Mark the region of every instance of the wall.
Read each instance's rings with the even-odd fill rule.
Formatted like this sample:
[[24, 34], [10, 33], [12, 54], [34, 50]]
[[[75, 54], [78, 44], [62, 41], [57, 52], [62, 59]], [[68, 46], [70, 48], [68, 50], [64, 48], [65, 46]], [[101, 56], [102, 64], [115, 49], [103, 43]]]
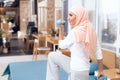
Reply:
[[[68, 8], [71, 8], [72, 6], [81, 5], [85, 7], [88, 11], [90, 19], [90, 21], [94, 24], [92, 25], [96, 26], [95, 22], [96, 20], [95, 7], [95, 0], [78, 0], [80, 1], [76, 0], [70, 0], [72, 1], [68, 1], [68, 5], [69, 3]], [[69, 24], [68, 31], [72, 30], [71, 29], [70, 25]]]
[[18, 21], [19, 17], [19, 8], [9, 7], [5, 7], [4, 9], [5, 13], [4, 11], [5, 15], [6, 15], [10, 18], [12, 18], [13, 17], [15, 21], [16, 24], [19, 24], [19, 19]]
[[62, 14], [62, 9], [61, 11], [62, 8], [61, 7], [62, 5], [61, 0], [45, 0], [38, 3], [38, 23], [39, 31], [48, 31], [46, 32], [51, 33], [51, 30], [52, 28], [55, 29], [57, 28], [56, 21], [57, 20], [61, 18]]
[[[72, 7], [78, 5], [83, 5], [83, 4], [82, 0], [69, 0], [71, 1], [68, 0], [68, 10]], [[70, 24], [68, 22], [68, 32], [72, 29]]]
[[26, 33], [27, 22], [30, 21], [30, 1], [28, 0], [20, 0], [20, 30], [25, 33]]
[[56, 30], [58, 29], [58, 25], [56, 23], [57, 20], [62, 18], [62, 0], [55, 0], [55, 25], [54, 23], [55, 27], [55, 31]]

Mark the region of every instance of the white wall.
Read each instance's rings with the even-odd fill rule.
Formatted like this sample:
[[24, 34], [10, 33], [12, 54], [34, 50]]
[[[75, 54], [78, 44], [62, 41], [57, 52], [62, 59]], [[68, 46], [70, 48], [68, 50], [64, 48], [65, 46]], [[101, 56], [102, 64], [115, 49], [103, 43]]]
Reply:
[[[38, 23], [39, 31], [42, 30], [43, 30], [47, 28], [47, 19], [46, 21], [47, 17], [48, 16], [44, 16], [48, 14], [47, 13], [46, 10], [48, 10], [42, 7], [47, 7], [47, 0], [45, 0], [38, 3]], [[44, 27], [43, 28], [43, 26], [44, 26]]]
[[69, 4], [68, 8], [72, 8], [70, 7], [77, 5], [82, 5], [82, 0], [68, 0], [68, 6]]
[[[83, 4], [82, 0], [68, 0], [68, 9], [69, 9], [74, 6], [78, 5], [82, 5]], [[69, 23], [68, 24], [68, 33], [71, 29], [71, 27]]]
[[68, 3], [69, 1], [69, 6], [67, 7], [71, 8], [73, 6], [79, 5], [83, 5], [88, 11], [95, 10], [95, 0], [69, 0]]
[[[55, 31], [56, 29], [57, 31], [58, 27], [56, 23], [56, 22], [58, 19], [59, 18], [59, 19], [63, 17], [60, 17], [62, 14], [62, 0], [55, 0], [55, 25], [54, 23], [55, 27]], [[61, 13], [59, 13], [60, 11]]]
[[84, 5], [87, 10], [89, 11], [93, 10], [91, 11], [95, 10], [95, 0], [84, 0]]
[[55, 0], [55, 7], [61, 7], [62, 5], [62, 0]]
[[[75, 5], [83, 5], [88, 10], [88, 12], [90, 12], [90, 20], [91, 20], [91, 22], [93, 22], [94, 25], [95, 25], [95, 17], [97, 17], [95, 16], [95, 0], [68, 0], [68, 9], [71, 8], [72, 6], [75, 6]], [[55, 7], [62, 7], [62, 2], [60, 2], [65, 0], [55, 0]], [[47, 6], [47, 0], [45, 0], [39, 3], [38, 5], [38, 7]], [[71, 30], [71, 28], [69, 24], [68, 25], [69, 27], [68, 27], [68, 32]], [[56, 12], [56, 10], [59, 10], [59, 8], [55, 9], [55, 12]], [[38, 18], [39, 18], [39, 15]], [[55, 27], [56, 27], [56, 24]], [[39, 12], [39, 10], [38, 11]], [[57, 16], [55, 15], [55, 16]], [[56, 14], [56, 13], [55, 13]], [[56, 17], [55, 17], [56, 18]]]
[[[95, 27], [95, 20], [96, 18], [95, 11], [96, 13], [95, 8], [95, 0], [70, 0], [68, 1], [69, 3], [68, 9], [69, 8], [73, 7], [71, 6], [82, 5], [88, 10], [89, 14], [90, 20], [93, 24]], [[70, 25], [68, 25], [69, 27], [68, 26], [68, 31], [72, 30], [71, 29]]]
[[88, 11], [90, 20], [93, 24], [95, 28], [96, 26], [96, 0], [84, 0], [84, 6]]
[[47, 0], [43, 0], [45, 1], [42, 1], [38, 3], [38, 7], [42, 7], [47, 6]]

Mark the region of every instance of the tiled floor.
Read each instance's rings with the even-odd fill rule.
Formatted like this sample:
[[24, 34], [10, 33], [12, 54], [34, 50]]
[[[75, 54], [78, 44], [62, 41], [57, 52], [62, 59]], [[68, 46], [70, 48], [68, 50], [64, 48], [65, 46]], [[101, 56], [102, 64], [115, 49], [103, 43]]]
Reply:
[[[19, 40], [15, 34], [13, 37], [13, 39], [12, 37], [10, 44], [11, 42], [10, 51], [9, 52], [5, 54], [6, 53], [0, 53], [0, 80], [7, 80], [8, 75], [4, 76], [2, 76], [2, 74], [5, 69], [9, 63], [16, 62], [31, 61], [32, 61], [32, 49], [29, 49], [29, 51], [26, 51], [26, 47], [24, 41], [20, 39]], [[37, 58], [37, 60], [42, 60], [47, 59], [47, 55], [45, 54], [39, 54]]]
[[[8, 64], [14, 62], [19, 62], [28, 61], [32, 61], [32, 55], [25, 55], [21, 56], [12, 56], [0, 57], [0, 80], [7, 80], [8, 76], [9, 75], [3, 76], [2, 75], [2, 74]], [[47, 59], [47, 55], [43, 54], [42, 54], [38, 55], [37, 61], [38, 60], [43, 60]]]
[[0, 56], [8, 56], [21, 55], [28, 55], [32, 54], [33, 49], [32, 48], [28, 50], [26, 48], [26, 42], [21, 39], [19, 39], [18, 40], [17, 35], [13, 35], [11, 39], [10, 40], [8, 47], [9, 51], [8, 49], [8, 53], [4, 53], [3, 49], [4, 49], [1, 45], [0, 50], [3, 50], [1, 51], [0, 52]]

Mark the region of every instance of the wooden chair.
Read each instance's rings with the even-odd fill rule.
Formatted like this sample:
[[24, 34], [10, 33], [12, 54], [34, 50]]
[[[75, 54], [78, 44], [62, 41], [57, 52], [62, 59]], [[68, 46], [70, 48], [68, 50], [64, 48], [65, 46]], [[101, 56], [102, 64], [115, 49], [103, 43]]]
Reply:
[[30, 39], [30, 38], [27, 34], [26, 39], [27, 51], [31, 48], [33, 48], [34, 44], [34, 39]]
[[8, 32], [10, 28], [9, 27], [8, 23], [2, 23], [2, 29], [3, 31]]
[[41, 51], [50, 51], [50, 48], [48, 47], [39, 47], [39, 40], [38, 39], [34, 39], [34, 43], [33, 52], [33, 60], [37, 60], [37, 56], [40, 50]]

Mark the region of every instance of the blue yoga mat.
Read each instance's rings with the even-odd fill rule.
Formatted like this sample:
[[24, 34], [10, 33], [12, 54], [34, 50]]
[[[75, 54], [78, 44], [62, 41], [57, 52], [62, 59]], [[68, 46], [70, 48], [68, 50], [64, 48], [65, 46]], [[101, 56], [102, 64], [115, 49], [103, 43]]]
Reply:
[[[9, 64], [5, 70], [3, 74], [3, 75], [7, 75], [8, 73], [9, 77], [8, 80], [46, 80], [46, 74], [47, 60], [43, 60], [41, 61], [37, 61], [23, 62], [17, 62]], [[60, 80], [67, 80], [68, 75], [64, 70], [60, 69]]]
[[[3, 74], [3, 77], [5, 75], [9, 75], [8, 80], [46, 80], [46, 74], [47, 64], [47, 60], [42, 60], [38, 61], [34, 61], [20, 62], [16, 62], [8, 64], [8, 65], [5, 70]], [[60, 80], [68, 80], [68, 74], [62, 69], [61, 68], [59, 72]], [[94, 80], [94, 75], [90, 75], [89, 78], [89, 80]]]

